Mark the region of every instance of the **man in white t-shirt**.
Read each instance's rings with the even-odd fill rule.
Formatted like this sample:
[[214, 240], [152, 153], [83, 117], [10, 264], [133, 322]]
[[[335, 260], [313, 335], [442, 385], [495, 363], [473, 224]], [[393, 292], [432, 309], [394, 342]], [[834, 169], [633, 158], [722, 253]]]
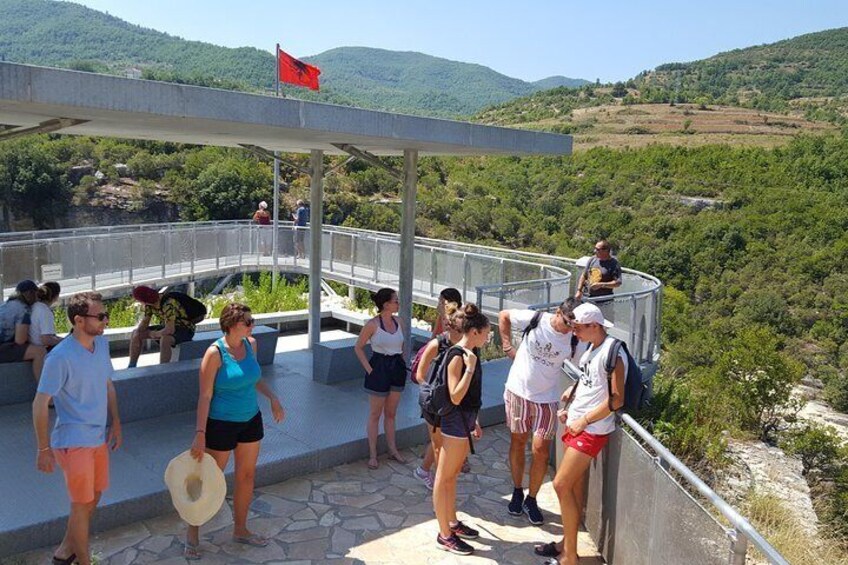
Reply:
[[[549, 556], [553, 553], [559, 554], [547, 563], [577, 564], [577, 534], [580, 521], [582, 503], [585, 497], [585, 475], [591, 462], [607, 443], [609, 436], [615, 429], [615, 411], [623, 406], [628, 361], [624, 351], [620, 350], [611, 376], [607, 373], [606, 362], [614, 339], [608, 335], [606, 329], [614, 326], [605, 317], [596, 305], [586, 303], [574, 309], [574, 331], [581, 340], [589, 344], [588, 350], [581, 355], [578, 365], [581, 375], [575, 386], [573, 401], [560, 413], [560, 418], [565, 419], [566, 431], [562, 438], [566, 448], [555, 477], [553, 484], [559, 498], [563, 525], [563, 540], [559, 543], [551, 543], [536, 547], [536, 554]], [[563, 397], [569, 398], [571, 394], [571, 387]]]
[[[512, 329], [527, 329], [537, 312], [530, 310], [505, 310], [499, 313], [499, 327], [503, 342], [503, 351], [514, 360], [505, 386], [504, 396], [507, 424], [511, 433], [511, 441], [509, 458], [514, 486], [512, 498], [508, 506], [508, 513], [516, 516], [526, 513], [530, 522], [538, 526], [545, 521], [535, 500], [548, 468], [551, 442], [556, 432], [556, 415], [561, 394], [562, 365], [565, 361], [577, 359], [585, 349], [585, 344], [580, 344], [571, 328], [575, 299], [568, 299], [560, 305], [555, 313], [541, 313], [537, 326], [526, 333], [517, 347], [512, 346]], [[523, 485], [526, 445], [531, 432], [533, 437], [529, 489], [525, 499]]]

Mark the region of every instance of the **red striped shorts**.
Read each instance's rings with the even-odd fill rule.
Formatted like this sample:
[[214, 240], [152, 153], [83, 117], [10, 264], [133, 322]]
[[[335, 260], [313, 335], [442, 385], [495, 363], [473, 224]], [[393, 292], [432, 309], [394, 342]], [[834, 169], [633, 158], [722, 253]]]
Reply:
[[547, 440], [551, 440], [555, 437], [557, 424], [556, 415], [558, 408], [558, 402], [544, 403], [538, 403], [527, 400], [505, 389], [504, 398], [507, 424], [511, 432], [517, 434], [525, 434], [532, 430], [534, 436]]

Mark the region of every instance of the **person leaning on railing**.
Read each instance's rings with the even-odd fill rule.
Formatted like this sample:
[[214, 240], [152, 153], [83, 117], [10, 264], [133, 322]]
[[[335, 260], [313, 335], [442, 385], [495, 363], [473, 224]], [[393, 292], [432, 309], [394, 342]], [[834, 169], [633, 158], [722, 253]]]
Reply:
[[565, 450], [554, 480], [553, 485], [560, 502], [563, 530], [563, 540], [559, 543], [549, 543], [535, 547], [536, 554], [550, 557], [545, 565], [576, 565], [578, 561], [577, 548], [577, 537], [582, 505], [585, 495], [586, 474], [591, 462], [602, 450], [616, 426], [614, 412], [624, 405], [624, 389], [628, 364], [625, 352], [620, 350], [611, 375], [607, 371], [607, 358], [614, 339], [607, 335], [607, 328], [612, 327], [612, 323], [605, 319], [600, 309], [592, 304], [583, 304], [574, 309], [574, 331], [580, 340], [590, 343], [589, 349], [581, 356], [578, 365], [581, 374], [578, 380], [563, 396], [569, 402], [559, 413], [560, 421], [566, 425], [566, 433], [561, 437], [565, 445]]

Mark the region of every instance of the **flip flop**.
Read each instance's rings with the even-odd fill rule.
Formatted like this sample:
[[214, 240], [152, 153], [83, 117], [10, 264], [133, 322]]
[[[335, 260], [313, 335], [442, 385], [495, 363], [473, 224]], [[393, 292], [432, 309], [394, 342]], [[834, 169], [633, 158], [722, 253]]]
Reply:
[[199, 549], [199, 544], [193, 544], [186, 542], [184, 542], [183, 558], [189, 561], [196, 561], [202, 559], [202, 555]]
[[401, 464], [406, 464], [407, 460], [402, 457], [399, 453], [393, 453], [395, 454], [390, 454], [390, 458]]
[[76, 554], [72, 553], [69, 557], [63, 559], [58, 557], [54, 555], [52, 558], [52, 565], [72, 565], [76, 558]]
[[372, 470], [375, 470], [379, 468], [379, 463], [377, 459], [372, 459], [374, 460], [369, 460], [367, 464], [368, 468]]
[[550, 543], [540, 544], [535, 546], [534, 549], [535, 554], [544, 557], [557, 557], [560, 552], [556, 548], [556, 542], [548, 542]]
[[253, 534], [245, 537], [241, 536], [233, 536], [233, 542], [248, 545], [254, 547], [265, 547], [270, 543], [267, 539], [263, 537], [258, 535]]

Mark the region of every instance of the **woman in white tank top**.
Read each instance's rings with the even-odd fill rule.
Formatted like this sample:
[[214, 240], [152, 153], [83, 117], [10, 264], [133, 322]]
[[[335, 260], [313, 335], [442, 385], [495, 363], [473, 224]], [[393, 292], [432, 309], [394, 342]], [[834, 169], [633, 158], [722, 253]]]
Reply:
[[[398, 295], [393, 289], [383, 288], [371, 296], [378, 310], [378, 315], [365, 324], [355, 346], [355, 352], [366, 373], [364, 384], [365, 391], [370, 395], [370, 408], [367, 423], [367, 431], [370, 453], [368, 467], [372, 469], [378, 468], [379, 464], [377, 457], [377, 440], [381, 415], [390, 456], [401, 464], [406, 462], [397, 449], [395, 438], [395, 425], [397, 409], [406, 380], [407, 371], [406, 362], [403, 356], [404, 336], [399, 319], [394, 315], [399, 311]], [[367, 343], [371, 344], [372, 354], [370, 360], [366, 356], [364, 348]]]

